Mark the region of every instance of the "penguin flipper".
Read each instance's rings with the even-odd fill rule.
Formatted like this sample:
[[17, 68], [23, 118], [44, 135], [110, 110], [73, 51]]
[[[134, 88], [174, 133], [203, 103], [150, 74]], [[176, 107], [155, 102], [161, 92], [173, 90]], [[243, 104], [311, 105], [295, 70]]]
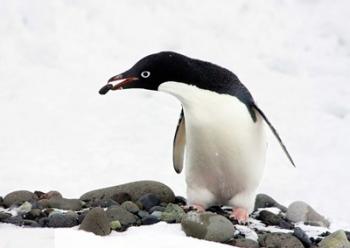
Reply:
[[173, 145], [173, 166], [177, 174], [181, 173], [182, 169], [183, 169], [184, 157], [186, 139], [185, 122], [184, 113], [182, 108], [180, 115], [174, 138]]
[[255, 104], [253, 104], [252, 107], [254, 109], [259, 113], [268, 125], [270, 129], [278, 141], [282, 148], [284, 152], [293, 166], [296, 167], [292, 158], [282, 140], [279, 135], [277, 131], [266, 116], [262, 110]]

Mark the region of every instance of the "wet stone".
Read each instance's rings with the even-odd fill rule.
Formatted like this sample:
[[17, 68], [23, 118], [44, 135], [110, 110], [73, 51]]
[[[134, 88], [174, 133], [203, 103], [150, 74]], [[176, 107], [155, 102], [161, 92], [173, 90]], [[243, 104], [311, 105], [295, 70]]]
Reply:
[[150, 193], [143, 195], [138, 199], [138, 201], [145, 210], [149, 211], [151, 208], [160, 204], [160, 199], [157, 195]]
[[262, 221], [263, 223], [267, 225], [271, 225], [278, 226], [285, 229], [292, 229], [294, 228], [293, 224], [290, 223], [284, 220], [279, 216], [274, 214], [271, 212], [266, 210], [262, 210], [257, 217], [257, 219]]
[[293, 234], [296, 237], [304, 244], [304, 246], [308, 248], [309, 247], [313, 244], [312, 243], [310, 239], [306, 233], [299, 227], [295, 227]]

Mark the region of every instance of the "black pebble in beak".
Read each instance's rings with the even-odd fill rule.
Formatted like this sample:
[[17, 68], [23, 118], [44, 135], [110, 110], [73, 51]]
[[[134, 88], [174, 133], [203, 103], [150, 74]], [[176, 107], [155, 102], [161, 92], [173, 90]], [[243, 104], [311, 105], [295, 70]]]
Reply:
[[102, 87], [99, 91], [99, 94], [104, 95], [110, 90], [114, 87], [113, 86], [112, 84], [106, 84], [106, 85]]

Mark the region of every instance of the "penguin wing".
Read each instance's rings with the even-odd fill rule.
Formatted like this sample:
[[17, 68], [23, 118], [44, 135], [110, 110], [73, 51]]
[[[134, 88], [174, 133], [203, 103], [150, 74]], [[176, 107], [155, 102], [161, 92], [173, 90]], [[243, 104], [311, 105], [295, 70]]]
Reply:
[[185, 129], [185, 121], [183, 109], [182, 108], [180, 115], [174, 138], [173, 145], [173, 166], [177, 174], [181, 173], [182, 169], [183, 169], [184, 157], [186, 139], [185, 134], [186, 134]]
[[278, 141], [282, 148], [284, 152], [293, 166], [295, 167], [294, 161], [293, 160], [287, 149], [279, 135], [277, 131], [266, 116], [262, 110], [255, 104], [253, 104], [252, 107], [254, 109], [259, 113], [268, 125], [274, 135]]

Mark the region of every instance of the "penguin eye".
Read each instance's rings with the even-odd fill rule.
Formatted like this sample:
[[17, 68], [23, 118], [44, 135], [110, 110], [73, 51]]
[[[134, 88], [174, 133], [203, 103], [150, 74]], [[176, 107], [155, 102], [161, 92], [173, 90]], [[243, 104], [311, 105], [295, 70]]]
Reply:
[[142, 72], [141, 73], [141, 77], [143, 78], [147, 78], [152, 74], [148, 71], [144, 71]]

